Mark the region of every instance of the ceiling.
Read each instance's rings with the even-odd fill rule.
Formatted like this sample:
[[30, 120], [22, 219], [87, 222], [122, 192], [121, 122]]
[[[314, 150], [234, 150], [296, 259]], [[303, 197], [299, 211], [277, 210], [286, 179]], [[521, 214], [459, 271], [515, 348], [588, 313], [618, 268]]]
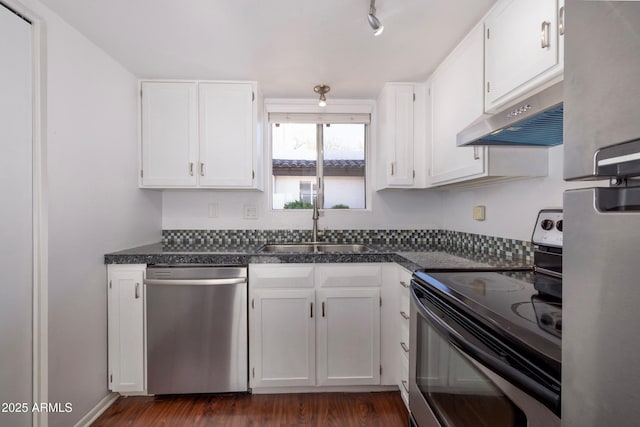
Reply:
[[200, 79], [215, 80], [258, 80], [265, 97], [298, 98], [314, 97], [313, 86], [323, 83], [332, 86], [327, 98], [375, 98], [386, 81], [423, 81], [492, 5], [496, 0], [378, 0], [376, 4], [378, 17], [385, 26], [384, 32], [376, 38], [367, 21], [369, 0], [137, 0], [40, 0], [46, 5], [140, 78]]

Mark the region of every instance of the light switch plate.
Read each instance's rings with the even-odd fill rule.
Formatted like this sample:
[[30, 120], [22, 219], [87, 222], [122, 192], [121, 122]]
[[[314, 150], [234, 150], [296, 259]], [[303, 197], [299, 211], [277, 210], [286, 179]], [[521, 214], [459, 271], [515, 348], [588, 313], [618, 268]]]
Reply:
[[258, 206], [250, 204], [252, 205], [244, 205], [243, 208], [244, 215], [244, 219], [258, 219], [258, 212], [257, 207]]

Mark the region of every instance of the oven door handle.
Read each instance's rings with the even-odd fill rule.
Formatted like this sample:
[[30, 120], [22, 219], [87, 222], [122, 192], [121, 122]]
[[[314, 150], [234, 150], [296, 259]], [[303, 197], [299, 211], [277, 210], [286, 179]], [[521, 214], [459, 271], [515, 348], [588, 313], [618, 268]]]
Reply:
[[426, 320], [435, 329], [448, 340], [447, 341], [467, 356], [479, 362], [502, 377], [509, 382], [513, 384], [542, 401], [545, 405], [558, 414], [560, 413], [560, 394], [537, 382], [513, 367], [508, 363], [502, 360], [500, 355], [494, 351], [480, 343], [481, 348], [464, 337], [444, 319], [434, 313], [422, 303], [421, 299], [417, 296], [415, 287], [412, 284], [411, 291], [411, 297], [417, 308], [418, 314]]

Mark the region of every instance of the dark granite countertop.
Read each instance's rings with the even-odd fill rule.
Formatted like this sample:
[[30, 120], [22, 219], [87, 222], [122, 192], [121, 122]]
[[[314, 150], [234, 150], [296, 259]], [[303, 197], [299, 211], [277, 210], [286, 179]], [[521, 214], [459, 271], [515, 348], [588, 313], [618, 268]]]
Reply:
[[369, 251], [361, 253], [349, 252], [325, 253], [267, 253], [259, 252], [261, 245], [230, 245], [218, 246], [178, 245], [166, 245], [162, 243], [156, 243], [104, 255], [106, 264], [198, 264], [241, 265], [261, 263], [335, 263], [394, 262], [411, 271], [433, 268], [520, 268], [530, 266], [523, 260], [508, 260], [496, 254], [472, 252], [458, 248], [435, 247], [420, 245], [409, 245], [395, 246], [367, 244]]

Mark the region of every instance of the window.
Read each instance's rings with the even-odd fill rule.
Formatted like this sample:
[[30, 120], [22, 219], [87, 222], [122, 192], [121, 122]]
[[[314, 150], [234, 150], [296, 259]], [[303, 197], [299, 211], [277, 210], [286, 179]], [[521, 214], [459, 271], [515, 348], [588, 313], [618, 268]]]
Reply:
[[289, 114], [278, 113], [269, 115], [271, 128], [273, 209], [311, 209], [316, 195], [320, 209], [366, 209], [366, 144], [369, 115], [325, 114]]

